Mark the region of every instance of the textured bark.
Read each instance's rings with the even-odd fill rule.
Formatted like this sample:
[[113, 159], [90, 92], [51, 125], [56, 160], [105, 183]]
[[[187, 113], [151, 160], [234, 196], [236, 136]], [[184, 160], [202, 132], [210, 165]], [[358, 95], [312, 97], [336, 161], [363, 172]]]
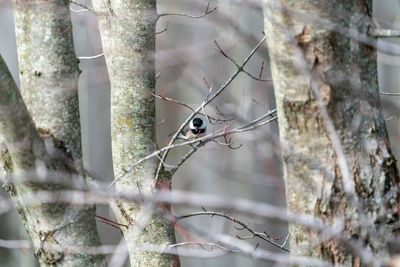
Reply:
[[[23, 196], [41, 190], [54, 191], [67, 188], [72, 179], [82, 179], [81, 142], [77, 84], [79, 73], [78, 64], [73, 47], [72, 30], [68, 1], [61, 0], [45, 1], [18, 1], [14, 2], [14, 13], [22, 99], [3, 61], [1, 63], [2, 90], [7, 90], [0, 94], [2, 103], [7, 108], [1, 111], [2, 127], [1, 131], [7, 148], [2, 148], [1, 159], [7, 172], [12, 179], [5, 187], [16, 201], [21, 217], [34, 246], [36, 256], [42, 266], [106, 266], [105, 258], [101, 255], [90, 255], [84, 252], [68, 252], [72, 247], [77, 250], [101, 245], [99, 239], [94, 218], [95, 208], [87, 205], [70, 205], [66, 203], [55, 203], [32, 205], [24, 201]], [[12, 121], [7, 121], [5, 116], [12, 106], [13, 112], [8, 114]], [[37, 180], [48, 181], [37, 184]]]
[[46, 146], [42, 138], [36, 130], [35, 125], [9, 72], [4, 62], [0, 56], [0, 131], [4, 140], [0, 150], [1, 171], [6, 173], [8, 180], [4, 187], [14, 199], [23, 222], [33, 243], [37, 258], [42, 266], [84, 266], [89, 265], [106, 266], [103, 256], [94, 256], [83, 253], [66, 253], [64, 249], [92, 247], [100, 245], [94, 220], [94, 208], [89, 206], [74, 206], [58, 203], [34, 205], [23, 200], [25, 194], [34, 193], [40, 190], [54, 190], [63, 189], [60, 185], [48, 183], [44, 184], [34, 182], [40, 179], [68, 182], [71, 177], [78, 175], [77, 171], [70, 169], [68, 160], [61, 160], [57, 155], [55, 159], [53, 154], [48, 152], [49, 145]]
[[[114, 168], [114, 176], [118, 177], [135, 162], [154, 151], [156, 142], [155, 133], [155, 100], [153, 96], [155, 84], [154, 63], [156, 8], [156, 0], [145, 0], [109, 1], [95, 0], [93, 4], [99, 20], [99, 24], [103, 47], [111, 83], [111, 122], [112, 152]], [[119, 221], [129, 227], [122, 227], [122, 231], [128, 244], [131, 264], [133, 266], [167, 266], [178, 265], [178, 258], [167, 254], [148, 252], [139, 248], [148, 244], [169, 245], [175, 243], [173, 225], [163, 218], [160, 213], [170, 213], [170, 205], [158, 207], [158, 214], [148, 215], [150, 209], [141, 207], [133, 203], [119, 202], [112, 205], [114, 211]], [[157, 159], [152, 159], [145, 162], [134, 169], [116, 183], [116, 190], [147, 194], [152, 194], [155, 190], [162, 189], [170, 190], [170, 176], [161, 177], [161, 182], [155, 182], [155, 176], [157, 165]]]
[[[372, 1], [366, 0], [315, 1], [297, 0], [264, 0], [265, 30], [268, 45], [278, 113], [279, 127], [283, 158], [288, 208], [295, 212], [314, 215], [329, 224], [342, 222], [344, 238], [355, 242], [359, 241], [378, 255], [385, 256], [393, 252], [391, 244], [386, 238], [393, 238], [396, 234], [391, 227], [398, 220], [397, 207], [399, 179], [396, 166], [396, 161], [391, 153], [384, 120], [382, 116], [378, 91], [376, 52], [374, 48], [349, 38], [350, 29], [366, 34], [369, 27], [373, 27], [371, 15]], [[336, 240], [321, 241], [320, 237], [316, 231], [290, 224], [290, 246], [293, 254], [327, 259], [338, 264], [350, 265], [360, 263], [358, 255]], [[337, 154], [332, 144], [332, 134], [328, 132], [320, 107], [321, 102], [325, 105], [340, 140], [350, 172], [352, 188], [355, 193], [354, 198], [344, 192], [342, 175]], [[315, 22], [315, 18], [330, 20], [330, 28], [342, 31], [347, 34], [341, 34]], [[319, 104], [316, 92], [322, 97]]]
[[52, 0], [48, 1], [32, 0], [15, 0], [14, 7], [14, 12], [17, 47], [21, 86], [21, 93], [30, 113], [38, 129], [51, 135], [58, 141], [63, 142], [66, 152], [71, 154], [72, 159], [81, 160], [81, 140], [78, 95], [78, 78], [79, 74], [78, 61], [76, 57], [73, 44], [72, 27], [69, 10], [69, 2], [65, 0]]

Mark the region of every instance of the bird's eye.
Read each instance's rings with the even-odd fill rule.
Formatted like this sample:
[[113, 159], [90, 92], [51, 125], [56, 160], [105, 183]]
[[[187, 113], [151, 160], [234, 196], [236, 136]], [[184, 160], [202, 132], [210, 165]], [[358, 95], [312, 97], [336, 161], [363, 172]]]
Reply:
[[203, 121], [199, 118], [194, 118], [192, 122], [193, 126], [196, 127], [200, 127], [203, 123]]

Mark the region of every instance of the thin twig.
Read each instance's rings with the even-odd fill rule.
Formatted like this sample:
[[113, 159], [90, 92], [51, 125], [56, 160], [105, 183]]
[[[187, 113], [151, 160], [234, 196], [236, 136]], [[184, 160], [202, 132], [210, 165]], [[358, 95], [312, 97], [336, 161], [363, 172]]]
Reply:
[[[252, 236], [253, 237], [257, 237], [287, 252], [290, 252], [289, 249], [283, 247], [265, 234], [256, 232], [249, 227], [244, 223], [231, 216], [227, 215], [224, 213], [216, 212], [205, 211], [201, 212], [198, 212], [184, 215], [176, 217], [177, 221], [188, 218], [198, 216], [203, 216], [205, 215], [222, 217], [231, 221], [235, 224], [239, 225], [242, 228], [237, 230], [247, 230]], [[246, 238], [238, 238], [241, 239], [248, 239]]]
[[[195, 110], [187, 104], [177, 100], [167, 97], [164, 91], [162, 89], [162, 91], [164, 94], [164, 96], [158, 95], [152, 93], [153, 96], [159, 99], [170, 102], [175, 103], [179, 105], [183, 106], [189, 109], [193, 112], [195, 112]], [[221, 119], [213, 117], [205, 113], [204, 109], [203, 112], [197, 112], [200, 114], [207, 117], [211, 123], [211, 120], [215, 121], [215, 122], [211, 124], [215, 124], [219, 122], [226, 122], [231, 120], [233, 119]]]
[[[171, 165], [164, 162], [163, 161], [163, 165], [168, 168], [175, 168], [178, 166], [176, 165]], [[160, 161], [161, 163], [161, 157], [157, 154], [156, 156]]]
[[[219, 45], [215, 39], [214, 42], [216, 45], [218, 49], [217, 49], [220, 53], [234, 64], [238, 69], [242, 71], [250, 77], [255, 80], [266, 82], [269, 81], [273, 81], [270, 79], [264, 79], [258, 78], [248, 72], [243, 68], [245, 66], [240, 66], [236, 61], [226, 54], [226, 53]], [[260, 77], [262, 72], [262, 70], [260, 73]]]
[[162, 99], [162, 100], [172, 102], [183, 106], [189, 109], [193, 112], [194, 112], [194, 109], [188, 105], [184, 103], [174, 99], [169, 98], [165, 96], [157, 95], [153, 93], [152, 94], [153, 96], [157, 98]]
[[108, 219], [98, 215], [96, 215], [94, 216], [102, 220], [107, 221], [113, 224], [121, 226], [128, 227], [127, 225], [118, 223], [118, 222]]
[[271, 79], [264, 79], [258, 78], [253, 75], [244, 69], [243, 68], [243, 72], [249, 76], [251, 78], [258, 81], [266, 82], [270, 82], [273, 80]]
[[88, 12], [89, 10], [85, 8], [85, 9], [78, 10], [74, 9], [71, 7], [70, 6], [70, 11], [75, 12], [73, 13], [77, 13]]
[[192, 149], [181, 158], [180, 161], [174, 169], [173, 167], [170, 171], [171, 175], [175, 174], [175, 173], [179, 168], [193, 153], [197, 151], [199, 147], [203, 145], [200, 141], [199, 143], [194, 146], [192, 146]]
[[[195, 152], [202, 146], [206, 143], [203, 142], [200, 142], [194, 146], [192, 146], [191, 150], [181, 158], [180, 162], [177, 165], [177, 167], [170, 170], [171, 174], [173, 175], [184, 162]], [[276, 109], [273, 110], [268, 112], [269, 116], [271, 116], [276, 113]], [[249, 124], [256, 123], [257, 123], [257, 119], [253, 121]], [[263, 119], [266, 117], [262, 116]], [[276, 122], [276, 119], [273, 120]], [[272, 118], [274, 118], [273, 116]]]
[[259, 75], [259, 79], [261, 79], [264, 67], [264, 61], [262, 61], [262, 62]]
[[[172, 145], [177, 139], [179, 134], [189, 123], [200, 110], [201, 110], [220, 94], [223, 92], [238, 75], [246, 64], [247, 64], [250, 59], [255, 53], [259, 47], [263, 44], [266, 39], [265, 35], [260, 41], [253, 49], [245, 59], [242, 64], [241, 67], [236, 70], [220, 87], [212, 96], [208, 97], [207, 97], [206, 101], [203, 102], [181, 125], [174, 135], [168, 145]], [[159, 164], [156, 174], [155, 179], [157, 181], [163, 164]], [[166, 150], [164, 154], [162, 155], [162, 159], [164, 162], [167, 156], [168, 156], [169, 150]]]
[[368, 34], [376, 38], [396, 38], [400, 37], [400, 30], [394, 29], [390, 29], [377, 28], [373, 29], [368, 30]]
[[157, 125], [154, 126], [159, 126], [165, 123], [166, 119], [165, 117], [163, 120], [155, 124]]
[[[218, 248], [224, 251], [233, 253], [234, 252], [238, 252], [222, 246], [216, 243], [199, 241], [191, 241], [189, 242], [183, 242], [174, 244], [167, 246], [170, 248], [174, 248], [184, 246], [193, 245], [197, 245], [207, 251], [213, 251], [214, 247]], [[210, 246], [210, 249], [208, 249], [204, 246], [206, 245]]]
[[101, 220], [98, 221], [113, 227], [117, 229], [119, 229], [121, 228], [107, 221]]
[[167, 21], [165, 27], [161, 30], [162, 31], [156, 32], [156, 34], [160, 34], [167, 31], [167, 29], [169, 24]]
[[25, 249], [31, 248], [32, 244], [30, 240], [8, 240], [0, 239], [0, 247], [4, 248], [8, 248], [12, 249], [16, 248]]
[[158, 15], [157, 19], [158, 19], [165, 16], [182, 16], [190, 18], [196, 18], [194, 19], [202, 18], [209, 14], [215, 12], [218, 7], [218, 5], [216, 5], [213, 9], [209, 10], [209, 6], [210, 4], [209, 2], [204, 13], [201, 15], [195, 16], [197, 15], [192, 15], [185, 13], [163, 13]]
[[81, 60], [83, 59], [84, 60], [89, 59], [93, 59], [98, 58], [104, 56], [104, 53], [100, 53], [100, 54], [93, 56], [84, 56], [76, 57]]
[[[223, 130], [216, 133], [209, 134], [203, 137], [197, 139], [191, 140], [177, 144], [171, 144], [156, 151], [155, 151], [147, 156], [142, 158], [129, 167], [128, 169], [124, 170], [124, 173], [114, 179], [114, 180], [107, 188], [111, 188], [116, 182], [130, 172], [134, 170], [134, 168], [143, 162], [157, 156], [161, 153], [165, 151], [169, 151], [171, 149], [188, 145], [194, 144], [198, 142], [202, 142], [204, 144], [213, 140], [219, 137], [227, 136], [236, 133], [244, 132], [249, 131], [264, 125], [273, 121], [277, 119], [277, 116], [263, 122], [259, 122], [270, 116], [275, 111], [272, 111], [263, 115], [246, 125], [242, 126], [229, 130]], [[165, 160], [162, 158], [161, 164]]]
[[[87, 10], [88, 11], [92, 12], [93, 14], [97, 14], [96, 13], [93, 9], [88, 7], [84, 4], [78, 2], [72, 1], [74, 0], [69, 0], [70, 5], [71, 4], [74, 4], [83, 8]], [[80, 11], [78, 12], [82, 12], [84, 11]]]
[[380, 92], [378, 93], [382, 95], [395, 96], [400, 96], [400, 93], [396, 93], [386, 92]]
[[392, 115], [394, 114], [388, 114], [384, 119], [385, 121], [389, 121], [399, 119], [399, 117], [397, 116]]
[[288, 233], [284, 241], [281, 246], [283, 248], [286, 244], [289, 238], [290, 234], [291, 233]]

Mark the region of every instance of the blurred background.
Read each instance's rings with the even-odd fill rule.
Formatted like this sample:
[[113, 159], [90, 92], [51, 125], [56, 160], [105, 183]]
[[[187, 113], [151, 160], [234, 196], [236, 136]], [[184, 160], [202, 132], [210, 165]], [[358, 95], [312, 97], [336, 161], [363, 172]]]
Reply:
[[[157, 24], [157, 30], [161, 31], [168, 22], [167, 31], [156, 36], [156, 71], [159, 75], [156, 88], [158, 94], [163, 90], [168, 97], [184, 102], [196, 108], [204, 99], [208, 92], [203, 77], [216, 89], [230, 77], [237, 68], [217, 51], [214, 43], [215, 39], [223, 50], [240, 64], [250, 51], [263, 38], [263, 18], [261, 1], [251, 0], [221, 0], [210, 2], [210, 10], [218, 4], [217, 11], [199, 19], [175, 16], [162, 17]], [[285, 212], [285, 194], [282, 176], [277, 122], [271, 123], [251, 132], [235, 135], [232, 140], [234, 146], [242, 145], [240, 149], [235, 150], [210, 142], [191, 157], [174, 176], [172, 188], [233, 198], [241, 198], [278, 205]], [[111, 182], [113, 178], [110, 137], [110, 87], [104, 57], [88, 60], [81, 59], [80, 67], [82, 71], [79, 82], [79, 88], [84, 161], [86, 167], [98, 181]], [[226, 117], [233, 118], [229, 126], [242, 125], [275, 107], [272, 83], [256, 81], [241, 73], [234, 81], [205, 111], [214, 116], [219, 109]], [[74, 28], [74, 39], [77, 56], [93, 56], [102, 53], [101, 42], [95, 15], [89, 12], [77, 12], [71, 11]], [[11, 0], [0, 0], [0, 52], [18, 84], [18, 68]], [[168, 134], [177, 129], [191, 111], [176, 104], [157, 99], [157, 135], [159, 147], [164, 146], [169, 139]], [[379, 80], [381, 92], [399, 92], [400, 77], [399, 73], [400, 57], [379, 53]], [[231, 254], [213, 259], [201, 259], [181, 257], [182, 266], [278, 266], [273, 263], [263, 262]], [[399, 159], [400, 153], [398, 123], [400, 114], [398, 102], [400, 97], [381, 96], [394, 155]], [[374, 2], [374, 13], [377, 23], [389, 28], [400, 28], [399, 0], [383, 0]], [[157, 3], [158, 13], [182, 12], [193, 15], [203, 14], [209, 1], [201, 0], [164, 0]], [[236, 217], [258, 232], [265, 232], [274, 237], [285, 237], [288, 231], [286, 223], [247, 217], [232, 212], [228, 215]], [[186, 221], [210, 233], [219, 233], [245, 235], [233, 227], [232, 222], [217, 217], [195, 217]], [[28, 239], [16, 211], [1, 215], [0, 239]], [[0, 266], [35, 266], [36, 262], [32, 250], [13, 250], [0, 248]], [[267, 48], [264, 44], [246, 66], [246, 70], [257, 77], [264, 61], [262, 79], [270, 78]], [[98, 226], [103, 244], [118, 244], [122, 237], [117, 229], [99, 222]], [[188, 149], [182, 148], [171, 152], [166, 163], [174, 165]], [[201, 211], [201, 207], [190, 208], [175, 206], [174, 210], [177, 215]], [[108, 206], [99, 206], [96, 214], [111, 219], [115, 218]], [[248, 240], [255, 246], [273, 251], [279, 250], [259, 240]], [[220, 129], [224, 125], [208, 125], [209, 131]], [[177, 242], [187, 241], [178, 231]], [[79, 6], [71, 4], [72, 10], [83, 10]], [[89, 1], [80, 1], [88, 6], [92, 6]], [[1, 191], [1, 196], [8, 197], [6, 192]]]

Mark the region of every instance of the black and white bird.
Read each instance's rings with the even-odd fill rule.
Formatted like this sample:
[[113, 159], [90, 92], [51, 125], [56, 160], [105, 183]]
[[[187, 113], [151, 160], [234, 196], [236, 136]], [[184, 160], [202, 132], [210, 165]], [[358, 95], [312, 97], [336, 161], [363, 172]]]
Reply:
[[197, 138], [204, 135], [207, 129], [206, 123], [200, 118], [196, 117], [191, 120], [189, 124], [189, 128], [184, 130], [180, 133], [178, 137], [179, 139], [190, 140]]

